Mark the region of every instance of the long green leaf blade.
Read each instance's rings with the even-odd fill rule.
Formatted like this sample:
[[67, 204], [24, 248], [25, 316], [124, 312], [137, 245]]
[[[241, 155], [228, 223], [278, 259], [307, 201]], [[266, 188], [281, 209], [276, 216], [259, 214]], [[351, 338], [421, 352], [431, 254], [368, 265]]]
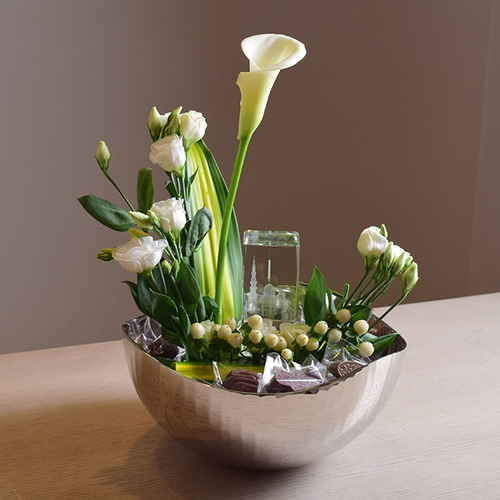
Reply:
[[[205, 144], [200, 140], [192, 146], [188, 154], [187, 169], [187, 175], [191, 175], [198, 170], [192, 186], [189, 207], [192, 214], [205, 207], [213, 214], [213, 225], [207, 236], [203, 241], [199, 251], [193, 256], [196, 273], [200, 283], [203, 295], [215, 297], [215, 281], [217, 265], [217, 256], [224, 209], [228, 191], [226, 184], [212, 154]], [[243, 262], [239, 232], [236, 216], [233, 210], [230, 227], [227, 248], [226, 264], [224, 272], [224, 288], [223, 301], [221, 305], [223, 318], [232, 317], [239, 318], [241, 314]]]

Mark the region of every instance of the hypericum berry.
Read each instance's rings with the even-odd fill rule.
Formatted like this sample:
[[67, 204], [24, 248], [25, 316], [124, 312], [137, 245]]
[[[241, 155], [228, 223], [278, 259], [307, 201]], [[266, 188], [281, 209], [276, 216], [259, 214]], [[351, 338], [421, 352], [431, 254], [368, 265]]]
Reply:
[[235, 333], [231, 333], [228, 338], [228, 343], [234, 348], [239, 348], [241, 344], [243, 339], [240, 333], [236, 332]]
[[358, 347], [359, 351], [360, 351], [367, 356], [371, 356], [372, 355], [374, 351], [374, 347], [372, 343], [368, 342], [362, 342]]
[[297, 344], [302, 347], [306, 346], [309, 340], [309, 339], [308, 335], [304, 334], [299, 334], [296, 339]]
[[252, 343], [256, 344], [260, 343], [260, 342], [262, 338], [262, 334], [260, 331], [260, 330], [253, 329], [249, 334], [249, 339]]
[[339, 323], [344, 324], [350, 321], [351, 317], [351, 312], [347, 309], [344, 308], [339, 310], [336, 312], [335, 317]]
[[236, 319], [231, 317], [225, 319], [224, 324], [230, 326], [231, 330], [233, 331], [236, 327]]
[[306, 349], [311, 352], [312, 352], [318, 349], [319, 345], [319, 341], [317, 339], [311, 338], [308, 342], [306, 346]]
[[231, 334], [232, 333], [232, 329], [227, 325], [221, 325], [217, 332], [218, 339], [219, 338], [225, 340], [227, 340]]
[[314, 332], [318, 334], [323, 335], [328, 331], [328, 324], [325, 322], [327, 321], [318, 321], [314, 327]]
[[286, 338], [282, 336], [278, 336], [278, 342], [275, 347], [274, 346], [275, 351], [280, 352], [287, 347], [287, 343]]
[[328, 340], [333, 343], [335, 343], [341, 340], [342, 336], [342, 334], [341, 330], [337, 328], [332, 328], [328, 333]]
[[285, 360], [289, 360], [292, 358], [292, 354], [293, 354], [291, 350], [287, 348], [286, 348], [281, 351], [281, 355]]
[[359, 320], [354, 323], [353, 327], [355, 331], [358, 335], [362, 335], [368, 332], [369, 328], [369, 325], [367, 321], [363, 320]]
[[247, 322], [251, 329], [258, 330], [262, 325], [263, 321], [261, 316], [256, 314], [250, 317]]
[[270, 348], [274, 348], [278, 343], [279, 339], [278, 340], [278, 335], [272, 333], [265, 336], [265, 341], [266, 345]]
[[190, 332], [193, 338], [196, 339], [202, 339], [205, 334], [205, 328], [199, 323], [193, 323], [190, 328]]

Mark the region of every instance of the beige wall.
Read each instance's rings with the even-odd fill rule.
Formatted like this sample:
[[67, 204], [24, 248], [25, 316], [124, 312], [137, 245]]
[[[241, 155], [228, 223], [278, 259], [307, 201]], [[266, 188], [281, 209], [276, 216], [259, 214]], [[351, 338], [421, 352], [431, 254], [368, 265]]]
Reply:
[[[303, 40], [309, 51], [305, 60], [278, 78], [264, 121], [251, 146], [237, 201], [240, 228], [286, 228], [300, 231], [302, 242], [302, 279], [307, 279], [316, 263], [324, 272], [332, 288], [356, 279], [362, 268], [355, 246], [359, 231], [368, 225], [386, 223], [392, 239], [411, 250], [421, 267], [422, 278], [411, 300], [426, 300], [499, 290], [500, 267], [495, 259], [500, 251], [498, 198], [499, 188], [499, 84], [500, 26], [490, 1], [479, 0], [267, 2], [202, 1], [109, 1], [3, 0], [0, 4], [0, 95], [1, 207], [4, 218], [1, 252], [2, 272], [2, 339], [0, 353], [120, 338], [120, 323], [137, 313], [122, 280], [127, 278], [117, 265], [94, 260], [98, 249], [123, 242], [125, 236], [102, 228], [82, 211], [75, 198], [90, 192], [118, 202], [113, 190], [106, 184], [92, 158], [99, 139], [105, 139], [113, 152], [112, 171], [126, 191], [134, 195], [136, 170], [148, 165], [149, 139], [145, 123], [152, 104], [164, 112], [180, 104], [203, 112], [210, 122], [206, 139], [228, 179], [235, 154], [239, 93], [234, 81], [246, 64], [238, 45], [243, 36], [261, 32], [282, 32]], [[161, 187], [162, 172], [155, 170], [157, 184]]]

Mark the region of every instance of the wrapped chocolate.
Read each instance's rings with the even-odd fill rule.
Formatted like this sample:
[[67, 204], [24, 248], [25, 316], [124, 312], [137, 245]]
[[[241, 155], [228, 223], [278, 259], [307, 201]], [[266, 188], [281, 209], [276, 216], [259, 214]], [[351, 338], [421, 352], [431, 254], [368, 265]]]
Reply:
[[345, 378], [353, 375], [360, 370], [370, 362], [370, 358], [357, 349], [357, 347], [344, 341], [343, 345], [330, 343], [327, 347], [321, 364], [326, 368], [326, 381]]
[[153, 356], [166, 358], [170, 360], [181, 361], [185, 358], [185, 350], [165, 340], [162, 336], [160, 323], [146, 315], [144, 315], [128, 321], [122, 325], [125, 332], [129, 338], [146, 352]]

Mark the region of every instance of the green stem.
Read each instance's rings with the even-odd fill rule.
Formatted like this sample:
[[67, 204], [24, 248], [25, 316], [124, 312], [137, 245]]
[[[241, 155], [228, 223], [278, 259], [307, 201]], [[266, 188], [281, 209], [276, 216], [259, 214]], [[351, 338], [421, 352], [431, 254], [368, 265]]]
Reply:
[[351, 294], [349, 298], [347, 299], [346, 304], [349, 304], [369, 274], [371, 270], [372, 266], [365, 268], [365, 272], [363, 276], [358, 284], [354, 290]]
[[221, 231], [217, 262], [216, 285], [215, 299], [219, 307], [216, 317], [216, 322], [221, 324], [222, 316], [223, 284], [227, 245], [231, 218], [233, 208], [237, 190], [246, 154], [251, 136], [241, 138], [239, 145], [225, 206]]
[[119, 187], [111, 177], [108, 173], [103, 171], [104, 176], [106, 177], [115, 188], [129, 207], [131, 211], [135, 211], [135, 209], [124, 194]]
[[396, 307], [405, 299], [408, 294], [406, 293], [401, 296], [396, 303], [395, 303], [384, 313], [371, 325], [370, 326], [370, 330], [374, 327]]

